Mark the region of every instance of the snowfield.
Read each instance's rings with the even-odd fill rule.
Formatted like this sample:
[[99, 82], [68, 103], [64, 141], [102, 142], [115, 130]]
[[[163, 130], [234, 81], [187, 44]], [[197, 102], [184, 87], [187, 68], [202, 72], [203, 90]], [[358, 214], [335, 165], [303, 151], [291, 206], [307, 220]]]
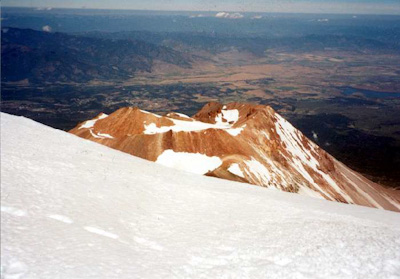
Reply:
[[222, 278], [400, 278], [400, 213], [327, 201], [194, 174], [173, 169], [140, 159], [58, 130], [53, 129], [24, 118], [1, 114], [1, 269], [3, 279], [30, 278]]

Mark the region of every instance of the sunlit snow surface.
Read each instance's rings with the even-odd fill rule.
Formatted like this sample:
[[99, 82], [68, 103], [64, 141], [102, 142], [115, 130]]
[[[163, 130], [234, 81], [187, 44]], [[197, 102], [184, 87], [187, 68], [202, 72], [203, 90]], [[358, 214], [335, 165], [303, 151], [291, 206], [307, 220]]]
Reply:
[[161, 164], [165, 166], [189, 172], [199, 174], [204, 174], [217, 168], [222, 164], [222, 160], [216, 156], [211, 157], [203, 154], [198, 153], [176, 152], [171, 149], [168, 149], [158, 156], [156, 163]]
[[1, 114], [1, 252], [2, 278], [222, 278], [400, 278], [400, 213], [326, 201], [234, 182], [187, 173], [161, 166], [22, 118]]

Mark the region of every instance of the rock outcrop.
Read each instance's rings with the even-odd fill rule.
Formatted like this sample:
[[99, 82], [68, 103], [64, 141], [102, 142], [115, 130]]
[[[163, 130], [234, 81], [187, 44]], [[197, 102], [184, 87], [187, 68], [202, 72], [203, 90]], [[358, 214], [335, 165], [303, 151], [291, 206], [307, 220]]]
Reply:
[[398, 191], [389, 190], [367, 179], [338, 161], [310, 140], [277, 113], [269, 106], [234, 103], [224, 105], [217, 103], [209, 103], [192, 117], [177, 113], [171, 113], [161, 116], [131, 107], [122, 108], [109, 115], [101, 114], [95, 118], [81, 123], [69, 132], [76, 135], [142, 158], [191, 172], [278, 189], [284, 191], [302, 194], [339, 202], [362, 205], [396, 211], [400, 211], [400, 195]]

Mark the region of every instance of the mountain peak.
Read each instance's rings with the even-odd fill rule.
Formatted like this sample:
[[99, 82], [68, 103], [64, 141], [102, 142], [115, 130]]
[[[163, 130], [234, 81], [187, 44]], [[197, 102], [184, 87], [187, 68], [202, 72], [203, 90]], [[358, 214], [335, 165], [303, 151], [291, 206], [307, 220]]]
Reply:
[[210, 102], [192, 117], [174, 112], [162, 116], [135, 108], [121, 108], [108, 116], [101, 114], [94, 119], [83, 122], [69, 132], [74, 134], [136, 156], [168, 166], [195, 173], [248, 183], [340, 202], [363, 205], [400, 211], [400, 198], [398, 193], [392, 192], [349, 169], [311, 141], [269, 106], [238, 103], [221, 104], [216, 102]]
[[267, 111], [274, 112], [272, 108], [268, 106], [260, 105], [256, 105], [248, 103], [242, 103], [234, 102], [224, 105], [220, 103], [216, 102], [210, 102], [203, 107], [200, 111], [193, 116], [193, 118], [199, 121], [210, 123], [217, 123], [216, 117], [220, 114], [222, 114], [222, 122], [228, 122], [228, 120], [224, 118], [224, 114], [229, 114], [228, 110], [232, 112], [232, 111], [237, 110], [238, 116], [237, 123], [242, 123], [240, 122], [246, 121], [256, 112], [265, 110]]

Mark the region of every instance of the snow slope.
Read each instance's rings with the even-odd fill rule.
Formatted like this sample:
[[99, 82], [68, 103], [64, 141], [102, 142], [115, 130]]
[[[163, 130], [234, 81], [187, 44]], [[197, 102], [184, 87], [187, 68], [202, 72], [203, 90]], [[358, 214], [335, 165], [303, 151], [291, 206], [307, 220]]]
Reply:
[[400, 213], [327, 201], [184, 172], [164, 167], [48, 127], [24, 118], [1, 114], [1, 252], [2, 278], [252, 278], [400, 278]]

